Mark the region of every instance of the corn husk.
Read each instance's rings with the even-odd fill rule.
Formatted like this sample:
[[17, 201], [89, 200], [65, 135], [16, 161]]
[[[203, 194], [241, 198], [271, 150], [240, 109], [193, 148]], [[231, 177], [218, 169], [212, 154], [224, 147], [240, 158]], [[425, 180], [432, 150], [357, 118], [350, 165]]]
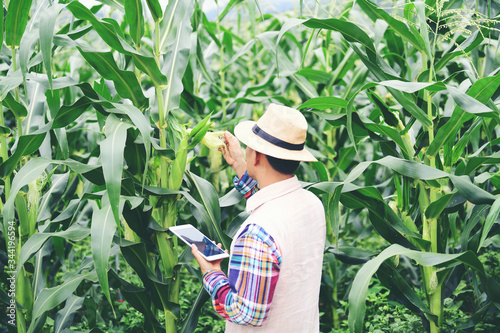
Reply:
[[219, 191], [220, 173], [218, 170], [222, 165], [222, 157], [221, 150], [227, 149], [226, 148], [224, 131], [219, 131], [215, 132], [207, 132], [201, 142], [203, 144], [209, 149], [208, 157], [208, 161], [210, 166], [211, 176], [211, 181], [217, 191]]
[[201, 142], [203, 144], [212, 150], [219, 150], [219, 148], [225, 148], [225, 138], [224, 131], [219, 131], [215, 132], [207, 132]]

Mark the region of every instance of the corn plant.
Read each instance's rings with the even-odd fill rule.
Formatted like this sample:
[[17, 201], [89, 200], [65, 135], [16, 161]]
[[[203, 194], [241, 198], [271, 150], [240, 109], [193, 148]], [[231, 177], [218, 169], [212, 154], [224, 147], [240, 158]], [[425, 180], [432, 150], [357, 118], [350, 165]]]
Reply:
[[[192, 26], [191, 19], [197, 5], [194, 1], [171, 1], [163, 10], [157, 0], [143, 1], [120, 1], [88, 8], [78, 1], [5, 1], [5, 45], [2, 53], [5, 75], [0, 83], [3, 109], [1, 123], [3, 136], [1, 140], [3, 193], [2, 206], [3, 223], [2, 233], [8, 242], [9, 226], [16, 225], [15, 247], [17, 268], [16, 296], [18, 332], [38, 332], [45, 327], [48, 313], [65, 301], [67, 305], [58, 312], [64, 319], [54, 321], [54, 331], [61, 331], [71, 323], [71, 315], [82, 306], [82, 298], [71, 296], [83, 281], [98, 282], [107, 301], [112, 304], [111, 287], [118, 288], [129, 303], [144, 314], [146, 330], [175, 332], [180, 319], [178, 270], [184, 262], [179, 260], [176, 243], [165, 230], [177, 223], [180, 196], [184, 195], [207, 218], [213, 238], [228, 244], [217, 226], [219, 222], [205, 198], [212, 193], [204, 189], [197, 201], [181, 188], [190, 150], [197, 145], [209, 128], [209, 117], [196, 118], [199, 123], [189, 131], [178, 114], [182, 89], [182, 80], [190, 59]], [[60, 268], [73, 243], [89, 237], [93, 255], [73, 274], [61, 277], [63, 282], [47, 276], [48, 262], [55, 258]], [[133, 285], [108, 266], [112, 243], [118, 245], [123, 256], [142, 281], [143, 287]], [[192, 175], [190, 185], [206, 187], [205, 181]], [[188, 315], [184, 326], [193, 326], [192, 315]], [[164, 314], [164, 324], [158, 321], [159, 311]], [[58, 258], [46, 256], [53, 249]]]

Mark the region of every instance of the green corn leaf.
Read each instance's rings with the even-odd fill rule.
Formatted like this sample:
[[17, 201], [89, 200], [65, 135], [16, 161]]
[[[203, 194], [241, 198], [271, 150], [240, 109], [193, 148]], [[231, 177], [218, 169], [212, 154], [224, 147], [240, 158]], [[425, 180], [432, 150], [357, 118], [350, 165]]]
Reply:
[[457, 89], [453, 87], [449, 86], [448, 91], [452, 97], [455, 102], [457, 106], [466, 112], [474, 114], [490, 114], [494, 111], [474, 98], [466, 94], [461, 92]]
[[37, 221], [39, 222], [50, 218], [54, 212], [54, 207], [60, 201], [68, 183], [70, 173], [68, 172], [64, 174], [55, 174], [51, 176], [51, 186], [49, 190], [44, 192], [39, 205]]
[[201, 201], [198, 201], [188, 193], [184, 192], [183, 194], [188, 201], [199, 211], [203, 219], [204, 225], [210, 237], [217, 242], [221, 242], [226, 249], [230, 249], [230, 240], [223, 232], [220, 225], [220, 212], [219, 199], [214, 187], [206, 180], [197, 176], [187, 170], [187, 173]]
[[113, 103], [114, 109], [108, 109], [108, 112], [117, 113], [127, 115], [132, 122], [139, 130], [141, 134], [144, 143], [144, 147], [146, 155], [145, 168], [143, 175], [142, 187], [144, 187], [148, 170], [148, 166], [150, 158], [151, 146], [151, 141], [149, 120], [145, 116], [140, 110], [131, 105], [120, 104], [118, 103]]
[[453, 198], [454, 194], [446, 194], [437, 200], [433, 202], [430, 203], [425, 212], [425, 215], [427, 219], [437, 219], [445, 208], [446, 208], [448, 204], [451, 200]]
[[[75, 80], [68, 76], [57, 78], [52, 79], [53, 89], [61, 89], [73, 86], [77, 86], [79, 84]], [[46, 75], [36, 74], [32, 73], [28, 73], [26, 76], [29, 81], [37, 82], [38, 83], [43, 87], [46, 89], [50, 89], [50, 85]]]
[[[113, 211], [111, 202], [104, 200], [107, 203], [103, 204], [103, 209], [98, 209], [96, 204], [93, 210], [91, 229], [91, 243], [92, 255], [97, 276], [103, 292], [108, 300], [111, 306], [113, 303], [111, 299], [108, 278], [108, 264], [111, 244], [117, 226], [113, 217], [114, 212]], [[120, 210], [117, 206], [115, 210]]]
[[37, 134], [24, 135], [19, 138], [18, 145], [16, 151], [5, 161], [0, 165], [0, 177], [5, 177], [10, 175], [16, 167], [19, 162], [23, 156], [29, 155], [33, 153], [38, 150], [46, 136], [46, 133], [41, 133]]
[[340, 207], [340, 199], [343, 186], [339, 186], [335, 188], [334, 194], [331, 197], [328, 203], [327, 211], [329, 212], [331, 221], [330, 220], [332, 230], [337, 247], [339, 240], [340, 222], [340, 218], [341, 214]]
[[79, 297], [74, 295], [70, 295], [70, 297], [66, 299], [65, 306], [64, 308], [57, 312], [56, 316], [54, 320], [54, 333], [62, 333], [65, 329], [70, 327], [73, 321], [73, 319], [76, 313], [83, 305], [85, 298], [83, 297]]
[[[298, 25], [302, 24], [307, 20], [303, 19], [297, 19], [294, 18], [286, 20], [281, 29], [276, 41], [275, 48], [278, 49], [280, 41], [284, 34], [294, 27]], [[279, 71], [279, 62], [276, 58], [276, 62], [278, 66], [278, 73]], [[308, 49], [307, 46], [303, 53], [307, 53]], [[315, 33], [311, 33], [311, 39], [314, 34]], [[301, 69], [303, 66], [303, 62], [302, 60]]]
[[65, 7], [72, 12], [75, 17], [82, 20], [86, 20], [90, 22], [95, 30], [104, 41], [112, 48], [120, 52], [124, 51], [121, 43], [116, 34], [113, 24], [97, 19], [91, 11], [78, 1], [72, 1]]
[[[426, 83], [422, 82], [409, 82], [398, 80], [388, 80], [386, 81], [378, 82], [377, 84], [390, 88], [396, 89], [403, 92], [412, 93], [425, 89], [432, 92], [436, 92], [441, 91], [447, 89], [446, 85], [441, 82], [430, 82]], [[363, 88], [366, 88], [370, 87], [376, 83], [369, 83], [369, 84]]]
[[[45, 113], [45, 102], [46, 98], [45, 96], [46, 88], [41, 84], [37, 82], [34, 82], [33, 85], [29, 85], [32, 90], [31, 98], [27, 107], [28, 114], [26, 118], [23, 122], [23, 134], [36, 134], [35, 131], [40, 132], [47, 131], [43, 125], [45, 125], [45, 121], [43, 117]], [[43, 79], [46, 79], [45, 75]]]
[[[149, 268], [146, 247], [144, 243], [134, 243], [122, 240], [120, 246], [123, 256], [139, 276], [146, 288], [151, 291], [152, 300], [157, 308], [164, 308], [170, 311], [175, 317], [180, 318], [180, 306], [174, 303], [169, 300], [169, 288], [168, 284], [161, 282]], [[175, 256], [172, 266], [177, 263], [177, 259]]]
[[[432, 122], [428, 118], [426, 113], [419, 107], [416, 104], [413, 100], [409, 98], [400, 91], [393, 88], [388, 88], [388, 90], [401, 105], [413, 116], [418, 120], [427, 128], [432, 127]], [[357, 46], [353, 44], [350, 45], [358, 55], [363, 62], [376, 77], [381, 81], [386, 81], [391, 77], [381, 68], [380, 64], [387, 64], [379, 58], [377, 62], [373, 62], [365, 56]]]
[[356, 25], [350, 22], [343, 21], [338, 19], [310, 19], [303, 23], [307, 27], [318, 29], [327, 29], [337, 31], [341, 33], [344, 37], [348, 41], [362, 44], [365, 48], [367, 52], [369, 58], [372, 59], [375, 57], [376, 51], [372, 41], [366, 33]]
[[144, 328], [147, 332], [160, 333], [164, 333], [165, 329], [158, 321], [155, 314], [152, 312], [151, 297], [151, 292], [144, 288], [139, 288], [120, 278], [115, 271], [109, 269], [109, 279], [114, 287], [120, 289], [126, 301], [143, 314], [145, 319], [144, 322]]
[[436, 63], [434, 67], [436, 72], [437, 72], [441, 69], [448, 64], [449, 61], [458, 56], [463, 55], [478, 47], [483, 41], [485, 36], [488, 34], [487, 29], [483, 28], [484, 29], [479, 29], [475, 31], [469, 36], [458, 46], [453, 50], [457, 50], [456, 51], [445, 53], [440, 60]]
[[472, 242], [474, 238], [470, 237], [471, 234], [475, 227], [483, 220], [486, 213], [489, 207], [488, 205], [475, 205], [470, 211], [467, 215], [467, 217], [465, 221], [466, 223], [462, 231], [460, 242], [461, 247], [463, 251], [473, 248], [477, 248], [477, 246], [472, 246]]
[[[162, 72], [166, 73], [169, 83], [165, 91], [165, 102], [164, 119], [166, 119], [169, 111], [178, 108], [180, 101], [180, 97], [183, 90], [183, 85], [182, 80], [188, 64], [190, 51], [191, 47], [190, 42], [190, 37], [192, 30], [190, 19], [184, 19], [179, 25], [177, 29], [177, 34], [174, 42], [168, 49], [166, 56], [166, 61], [164, 66]], [[186, 18], [190, 17], [194, 9], [192, 2], [187, 11]], [[184, 2], [190, 2], [192, 1], [181, 1]]]
[[152, 209], [147, 209], [141, 206], [135, 208], [131, 208], [129, 204], [125, 204], [122, 213], [125, 220], [130, 228], [142, 239], [147, 239], [151, 233], [151, 225], [155, 222], [151, 215], [152, 215]]
[[[2, 47], [4, 39], [4, 32], [3, 34], [4, 28], [4, 21], [2, 18], [0, 21], [0, 31], [2, 31], [2, 33], [0, 35], [0, 48]], [[4, 11], [4, 7], [3, 0], [0, 6], [0, 10], [3, 16]]]
[[35, 302], [33, 307], [32, 320], [34, 320], [41, 316], [43, 313], [52, 309], [60, 304], [69, 298], [84, 279], [90, 280], [94, 280], [95, 272], [88, 272], [90, 273], [79, 275], [75, 275], [69, 278], [62, 284], [53, 288], [43, 289], [37, 298]]
[[224, 9], [224, 11], [219, 15], [218, 20], [221, 21], [222, 21], [229, 12], [238, 4], [243, 2], [243, 0], [230, 0]]
[[[457, 163], [460, 157], [464, 152], [467, 145], [471, 140], [473, 136], [477, 133], [483, 123], [483, 119], [479, 118], [474, 121], [474, 122], [467, 130], [457, 143], [453, 148], [452, 153], [452, 164]], [[467, 164], [468, 168], [470, 164], [470, 158]], [[465, 173], [468, 174], [470, 173]]]
[[384, 119], [386, 124], [393, 127], [397, 127], [399, 122], [397, 118], [378, 94], [368, 91], [367, 94], [370, 99], [382, 113]]
[[137, 68], [148, 75], [156, 86], [157, 86], [161, 89], [166, 89], [168, 82], [167, 77], [161, 72], [154, 58], [145, 56], [135, 52], [130, 53], [134, 60], [134, 64], [138, 67]]
[[[163, 20], [160, 23], [160, 27], [159, 50], [164, 54], [171, 45], [178, 42], [180, 31], [186, 29], [185, 21], [189, 21], [189, 19], [193, 10], [193, 1], [189, 0], [185, 1], [181, 0], [173, 0], [168, 2]], [[188, 40], [183, 41], [189, 43], [189, 37]]]
[[20, 235], [25, 236], [29, 235], [30, 229], [30, 224], [27, 205], [26, 201], [27, 201], [25, 197], [18, 193], [16, 196], [15, 201], [16, 210], [18, 217], [20, 229]]
[[471, 183], [470, 179], [465, 176], [456, 176], [434, 168], [418, 163], [390, 156], [387, 156], [379, 160], [359, 163], [351, 172], [345, 180], [345, 182], [351, 182], [356, 179], [373, 163], [379, 164], [387, 167], [398, 173], [411, 178], [423, 180], [434, 180], [444, 178], [449, 178], [452, 182], [460, 194], [467, 200], [473, 203], [480, 204], [486, 203], [488, 204], [492, 204], [496, 197], [491, 194]]
[[23, 81], [23, 79], [22, 74], [20, 70], [17, 70], [17, 71], [0, 80], [0, 98], [1, 100], [5, 99], [5, 98], [9, 92], [19, 86]]
[[25, 106], [15, 100], [12, 94], [8, 93], [2, 103], [6, 108], [10, 109], [17, 119], [18, 118], [25, 118], [27, 115], [27, 110]]
[[489, 156], [478, 156], [470, 157], [467, 162], [467, 166], [464, 172], [465, 175], [469, 175], [482, 165], [500, 163], [500, 151]]
[[[203, 14], [203, 20], [202, 20], [204, 28], [209, 36], [210, 36], [211, 40], [213, 40], [219, 48], [223, 46], [222, 45], [215, 32], [216, 24], [215, 22], [210, 22], [207, 18], [205, 14]], [[249, 43], [248, 41], [247, 44]]]
[[319, 179], [319, 181], [328, 181], [330, 177], [329, 176], [328, 170], [323, 163], [319, 162], [311, 162], [311, 163], [313, 167], [316, 171]]
[[356, 191], [343, 193], [340, 200], [344, 205], [352, 209], [363, 208], [367, 208], [369, 212], [370, 222], [382, 237], [392, 244], [396, 243], [404, 246], [417, 249], [404, 235], [408, 236], [422, 248], [426, 248], [428, 246], [428, 242], [422, 240], [420, 235], [410, 230], [383, 200], [379, 198], [374, 198], [373, 195], [368, 195], [367, 188]]
[[[292, 81], [293, 80], [297, 87], [298, 87], [310, 98], [314, 98], [318, 96], [318, 94], [316, 90], [313, 86], [306, 78], [302, 76], [297, 74], [293, 74], [291, 77]], [[280, 59], [284, 59], [284, 58], [280, 56]], [[281, 49], [279, 53], [283, 52], [281, 51]]]
[[479, 249], [482, 247], [488, 235], [488, 234], [496, 221], [500, 212], [500, 198], [497, 198], [493, 204], [487, 217], [482, 230], [481, 237], [478, 248]]
[[90, 99], [85, 96], [77, 100], [73, 105], [67, 106], [62, 106], [57, 113], [53, 121], [52, 127], [53, 129], [66, 127], [74, 121], [84, 112], [85, 112], [92, 103]]
[[63, 231], [55, 232], [44, 232], [36, 233], [28, 239], [21, 249], [19, 257], [18, 265], [18, 269], [23, 266], [25, 262], [31, 258], [34, 254], [38, 252], [48, 239], [52, 237], [58, 237], [73, 241], [80, 241], [84, 239], [90, 235], [90, 230], [87, 228], [75, 223], [67, 229]]
[[[436, 134], [434, 139], [430, 144], [428, 149], [425, 155], [432, 156], [436, 156], [445, 143], [454, 138], [464, 122], [472, 118], [472, 115], [466, 112], [475, 112], [472, 105], [477, 103], [486, 104], [490, 99], [500, 85], [500, 72], [497, 75], [480, 79], [473, 84], [467, 93], [469, 97], [474, 99], [478, 102], [466, 103], [471, 100], [464, 98], [462, 93], [457, 93], [456, 90], [450, 89], [457, 94], [457, 100], [461, 102], [467, 109], [466, 111], [457, 105], [451, 117], [446, 124], [441, 127]], [[481, 109], [486, 111], [485, 116], [490, 115], [489, 111], [486, 110], [484, 105], [480, 105]]]
[[[98, 1], [111, 7], [111, 8], [115, 8], [119, 10], [123, 13], [124, 11], [124, 0], [98, 0]], [[92, 9], [94, 10], [94, 6]]]
[[45, 10], [42, 14], [40, 20], [39, 36], [41, 52], [42, 52], [43, 62], [46, 70], [49, 83], [51, 90], [52, 88], [52, 49], [54, 33], [55, 24], [61, 7], [55, 4]]
[[349, 100], [346, 110], [346, 125], [349, 138], [354, 145], [354, 147], [356, 151], [356, 153], [358, 153], [357, 142], [355, 138], [354, 139], [353, 120], [353, 112], [354, 98], [353, 98]]
[[11, 133], [11, 129], [5, 126], [0, 125], [0, 136], [9, 136]]
[[416, 294], [415, 292], [408, 284], [398, 271], [390, 264], [383, 264], [383, 268], [378, 270], [377, 275], [383, 285], [387, 287], [390, 291], [392, 296], [394, 296], [398, 299], [400, 303], [405, 305], [416, 314], [419, 314], [419, 311], [425, 314], [426, 317], [431, 321], [437, 322], [437, 316], [431, 313], [428, 307]]
[[[202, 73], [204, 78], [208, 81], [212, 83], [214, 83], [214, 79], [213, 79], [211, 71], [209, 70], [205, 60], [204, 54], [203, 53], [202, 42], [199, 37], [196, 44], [196, 61]], [[222, 71], [226, 71], [228, 66], [226, 64], [226, 67]], [[232, 60], [234, 62], [236, 59], [233, 57], [230, 62], [230, 64]]]
[[[333, 194], [339, 196], [339, 187], [341, 188], [340, 201], [348, 208], [354, 209], [367, 208], [370, 214], [370, 221], [380, 234], [383, 237], [391, 243], [397, 243], [405, 246], [414, 248], [415, 246], [406, 239], [404, 235], [409, 237], [423, 248], [427, 247], [427, 242], [421, 239], [420, 235], [410, 230], [383, 200], [380, 194], [375, 188], [371, 187], [361, 188], [347, 182], [343, 183], [337, 182], [322, 182], [311, 185], [309, 188], [310, 190]], [[337, 211], [333, 214], [339, 214]]]
[[391, 127], [379, 124], [374, 123], [370, 120], [364, 117], [357, 115], [365, 128], [370, 131], [376, 133], [384, 135], [390, 138], [393, 142], [397, 144], [404, 154], [405, 156], [409, 157], [412, 155], [408, 151], [403, 141], [402, 140], [400, 132]]
[[395, 32], [414, 46], [421, 52], [426, 52], [425, 43], [420, 35], [412, 32], [404, 22], [398, 20], [382, 9], [378, 8], [375, 4], [368, 0], [358, 0], [357, 4], [358, 3], [365, 13], [367, 13], [374, 21], [377, 19], [381, 19], [388, 23], [390, 28]]
[[107, 192], [115, 221], [118, 226], [120, 225], [120, 218], [119, 209], [120, 197], [121, 181], [123, 169], [124, 157], [124, 150], [127, 133], [127, 129], [132, 126], [128, 123], [120, 121], [115, 115], [112, 114], [108, 116], [106, 123], [106, 139], [100, 142], [101, 152], [101, 161], [103, 169], [103, 172], [106, 183]]
[[5, 18], [5, 41], [6, 45], [13, 48], [20, 45], [20, 42], [26, 28], [29, 17], [32, 1], [33, 0], [19, 0], [15, 1], [10, 1]]
[[238, 191], [234, 188], [233, 188], [226, 194], [219, 199], [219, 203], [220, 207], [227, 207], [235, 205], [241, 201], [243, 197], [243, 195]]
[[[77, 18], [84, 20], [88, 20], [99, 35], [109, 46], [123, 54], [130, 55], [133, 57], [135, 65], [142, 71], [150, 76], [150, 77], [156, 85], [163, 89], [167, 86], [167, 80], [166, 76], [162, 74], [154, 58], [146, 56], [134, 50], [121, 36], [117, 35], [116, 31], [120, 31], [120, 29], [114, 20], [108, 20], [108, 22], [97, 19], [94, 14], [84, 6], [75, 1], [70, 3], [68, 7]], [[137, 0], [131, 0], [134, 2], [141, 2]], [[93, 52], [99, 52], [94, 50]]]
[[40, 31], [33, 30], [25, 33], [21, 41], [21, 44], [19, 50], [19, 65], [21, 69], [23, 78], [26, 78], [28, 71], [28, 67], [29, 63], [34, 51], [34, 48], [40, 37]]
[[365, 313], [365, 303], [368, 287], [372, 277], [384, 261], [391, 257], [398, 255], [404, 255], [414, 260], [419, 264], [423, 266], [434, 266], [444, 264], [451, 262], [459, 261], [478, 271], [480, 275], [485, 276], [484, 269], [481, 263], [474, 254], [470, 251], [463, 253], [451, 255], [447, 254], [421, 252], [408, 249], [396, 244], [394, 244], [384, 250], [376, 257], [366, 263], [358, 272], [353, 282], [349, 296], [349, 327], [351, 332], [362, 332]]
[[115, 61], [111, 52], [86, 52], [79, 47], [77, 48], [87, 61], [93, 67], [105, 78], [114, 82], [117, 91], [122, 97], [130, 99], [136, 107], [141, 108], [147, 107], [148, 101], [144, 95], [140, 84], [137, 78], [133, 72], [120, 70]]
[[163, 17], [163, 13], [159, 2], [158, 0], [146, 0], [146, 2], [155, 22], [156, 22], [160, 21]]
[[[419, 25], [420, 30], [420, 34], [418, 34], [415, 27], [410, 26], [411, 37], [410, 34], [408, 38], [415, 37], [415, 41], [411, 43], [418, 42], [424, 47], [425, 52], [429, 58], [433, 61], [432, 56], [431, 47], [429, 39], [429, 32], [430, 30], [427, 24], [427, 17], [425, 11], [425, 3], [419, 1], [414, 4], [416, 11], [416, 15], [417, 21]], [[414, 44], [417, 48], [419, 47]], [[401, 27], [403, 28], [403, 24]], [[405, 38], [404, 36], [401, 37]]]
[[[226, 235], [230, 237], [230, 238], [234, 238], [236, 235], [241, 226], [246, 220], [250, 215], [250, 213], [245, 211], [243, 211], [234, 218], [228, 226], [225, 231]], [[241, 199], [244, 196], [240, 195]]]
[[[306, 77], [308, 80], [316, 82], [325, 84], [329, 83], [332, 79], [333, 75], [329, 73], [323, 71], [310, 68], [305, 68], [298, 71], [297, 74]], [[347, 62], [347, 59], [343, 59], [346, 60]]]
[[136, 45], [140, 46], [141, 39], [144, 34], [144, 18], [142, 6], [142, 0], [125, 0], [124, 4], [125, 12], [125, 16], [126, 20], [129, 25], [130, 29], [130, 34], [132, 38]]
[[4, 206], [3, 212], [4, 220], [11, 221], [14, 217], [14, 212], [13, 201], [20, 189], [24, 186], [37, 179], [44, 170], [51, 164], [63, 164], [67, 166], [77, 173], [84, 174], [99, 168], [97, 165], [89, 165], [70, 160], [62, 161], [56, 161], [43, 158], [32, 158], [20, 169], [14, 178], [11, 187], [10, 196]]
[[189, 134], [189, 138], [192, 138], [191, 142], [188, 147], [188, 150], [193, 149], [203, 138], [207, 132], [210, 128], [209, 120], [212, 115], [212, 113], [208, 115], [200, 122], [193, 128]]
[[292, 61], [287, 53], [285, 53], [281, 47], [276, 47], [276, 43], [274, 40], [280, 34], [275, 31], [267, 31], [262, 33], [257, 36], [258, 40], [260, 40], [264, 47], [272, 56], [276, 63], [277, 68], [279, 68], [279, 76], [291, 76], [291, 78], [298, 87], [307, 94], [310, 98], [317, 97], [315, 89], [305, 78], [298, 75], [296, 73], [299, 69], [297, 65]]
[[188, 142], [188, 137], [187, 133], [184, 133], [182, 138], [179, 143], [177, 149], [175, 158], [171, 165], [170, 173], [168, 179], [168, 188], [175, 190], [179, 190], [182, 184], [184, 173], [186, 169], [188, 147], [187, 140]]
[[144, 192], [147, 194], [155, 195], [156, 196], [173, 196], [175, 195], [185, 193], [182, 191], [169, 189], [167, 188], [158, 187], [154, 186], [149, 186], [147, 184], [144, 188]]
[[206, 291], [204, 288], [201, 288], [193, 304], [189, 310], [188, 314], [186, 316], [183, 321], [182, 326], [179, 332], [182, 333], [189, 333], [193, 332], [197, 327], [201, 310], [204, 304], [210, 299], [210, 295]]
[[[363, 62], [374, 75], [381, 81], [385, 81], [389, 79], [388, 72], [390, 72], [390, 67], [381, 59], [377, 56], [374, 45], [368, 35], [357, 26], [352, 23], [333, 19], [321, 20], [311, 19], [303, 23], [306, 26], [313, 28], [329, 29], [341, 32], [345, 39], [352, 43], [361, 43], [365, 48], [367, 56], [354, 44], [351, 44], [352, 49], [355, 51]], [[398, 102], [415, 117], [427, 128], [432, 126], [432, 122], [427, 118], [427, 114], [422, 110], [411, 100], [400, 92], [392, 88], [388, 89]], [[391, 73], [392, 78], [396, 78]], [[350, 134], [351, 140], [353, 139]]]
[[[42, 277], [44, 276], [43, 272], [44, 268], [44, 258], [49, 256], [52, 252], [51, 246], [50, 242], [46, 242], [39, 251], [35, 254], [34, 263], [34, 268], [33, 279], [32, 283], [35, 299], [46, 285], [46, 280]], [[63, 240], [60, 238], [54, 238], [51, 240], [55, 241], [56, 239]]]
[[356, 265], [363, 264], [370, 260], [370, 258], [374, 256], [374, 253], [359, 248], [348, 246], [343, 246], [329, 245], [325, 251], [334, 254], [337, 259], [344, 263], [352, 265]]

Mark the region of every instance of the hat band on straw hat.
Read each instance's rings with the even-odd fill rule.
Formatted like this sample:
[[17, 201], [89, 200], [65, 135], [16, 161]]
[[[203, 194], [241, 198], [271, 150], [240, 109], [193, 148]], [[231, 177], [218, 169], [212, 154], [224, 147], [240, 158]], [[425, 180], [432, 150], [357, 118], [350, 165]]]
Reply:
[[284, 141], [269, 134], [263, 130], [256, 124], [255, 125], [252, 129], [253, 133], [270, 143], [281, 148], [283, 148], [289, 150], [300, 151], [304, 149], [304, 143], [300, 144], [294, 144]]

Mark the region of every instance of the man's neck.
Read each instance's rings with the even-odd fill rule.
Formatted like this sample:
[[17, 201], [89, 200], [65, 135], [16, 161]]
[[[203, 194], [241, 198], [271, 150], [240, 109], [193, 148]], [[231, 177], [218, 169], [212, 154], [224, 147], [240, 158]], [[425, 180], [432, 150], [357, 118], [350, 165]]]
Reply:
[[282, 174], [277, 172], [273, 171], [264, 173], [256, 178], [258, 184], [261, 189], [265, 187], [281, 181], [289, 179], [293, 177], [293, 175]]

